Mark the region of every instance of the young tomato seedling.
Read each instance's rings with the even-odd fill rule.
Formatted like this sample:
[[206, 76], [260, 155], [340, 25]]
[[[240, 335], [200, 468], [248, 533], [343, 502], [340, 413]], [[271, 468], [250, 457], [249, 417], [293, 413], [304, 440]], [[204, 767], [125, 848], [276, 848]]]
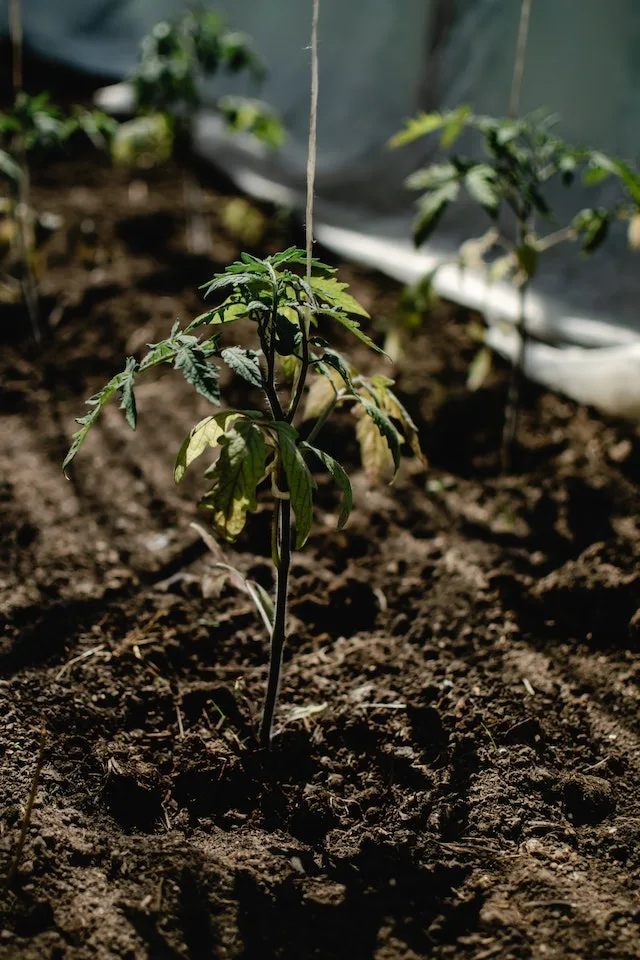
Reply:
[[[11, 298], [15, 287], [27, 307], [34, 337], [39, 341], [41, 334], [38, 316], [38, 293], [35, 268], [36, 238], [41, 221], [31, 202], [30, 180], [32, 170], [59, 155], [80, 138], [87, 138], [97, 149], [107, 150], [117, 124], [101, 112], [77, 107], [65, 112], [52, 104], [46, 92], [33, 96], [18, 91], [11, 109], [0, 114], [0, 184], [3, 180], [8, 188], [7, 217], [4, 240], [6, 297]], [[13, 273], [18, 274], [19, 279], [13, 277]]]
[[[218, 13], [195, 8], [174, 19], [159, 21], [141, 41], [137, 64], [130, 77], [137, 117], [121, 125], [114, 146], [115, 160], [128, 164], [140, 160], [140, 154], [148, 162], [164, 160], [174, 152], [189, 150], [194, 117], [203, 104], [203, 82], [219, 74], [247, 74], [257, 86], [264, 79], [265, 69], [249, 38], [240, 32], [228, 30]], [[280, 146], [284, 138], [284, 131], [274, 111], [260, 100], [226, 95], [216, 101], [215, 106], [230, 130], [250, 134], [271, 148]]]
[[[215, 449], [219, 456], [204, 472], [211, 486], [200, 501], [219, 537], [233, 542], [243, 530], [249, 513], [257, 510], [257, 487], [269, 483], [273, 496], [272, 557], [276, 573], [275, 601], [253, 583], [246, 587], [271, 635], [269, 675], [259, 741], [266, 747], [270, 742], [286, 635], [286, 613], [292, 550], [303, 548], [312, 527], [315, 484], [311, 466], [327, 469], [343, 496], [338, 526], [344, 526], [352, 508], [352, 485], [343, 467], [317, 443], [320, 431], [334, 409], [349, 403], [358, 415], [357, 432], [367, 472], [372, 479], [382, 476], [389, 467], [395, 477], [399, 467], [403, 440], [421, 457], [415, 424], [391, 389], [393, 381], [380, 376], [369, 379], [357, 374], [350, 364], [318, 331], [318, 320], [336, 321], [373, 350], [379, 349], [361, 328], [358, 318], [369, 315], [336, 278], [334, 269], [313, 258], [305, 277], [299, 268], [308, 263], [306, 251], [293, 247], [262, 260], [246, 254], [205, 285], [207, 296], [224, 292], [226, 299], [182, 329], [176, 323], [167, 339], [151, 346], [142, 360], [128, 358], [124, 369], [88, 402], [92, 409], [82, 420], [63, 465], [67, 469], [108, 399], [118, 395], [128, 424], [135, 429], [137, 418], [134, 383], [138, 375], [160, 364], [172, 364], [199, 393], [216, 406], [220, 404], [218, 359], [225, 363], [252, 387], [260, 389], [267, 400], [263, 409], [228, 409], [209, 415], [192, 428], [178, 452], [174, 472], [176, 483], [206, 450]], [[243, 320], [249, 320], [255, 327], [255, 350], [236, 345], [222, 348], [217, 333], [198, 340], [198, 329], [222, 327]], [[313, 417], [316, 422], [304, 440], [295, 422]], [[318, 375], [307, 395], [307, 409], [303, 415], [301, 404], [311, 373]]]
[[[489, 280], [511, 278], [519, 292], [519, 313], [516, 324], [521, 346], [513, 367], [506, 410], [502, 452], [503, 466], [507, 468], [516, 431], [520, 375], [524, 367], [526, 344], [526, 295], [544, 253], [561, 242], [579, 241], [583, 255], [593, 254], [605, 241], [615, 220], [629, 220], [629, 242], [637, 248], [640, 225], [640, 175], [629, 164], [594, 150], [569, 146], [555, 132], [556, 119], [541, 112], [519, 119], [498, 119], [474, 114], [467, 105], [444, 113], [420, 114], [390, 141], [392, 146], [401, 146], [438, 131], [441, 147], [449, 152], [464, 131], [479, 139], [486, 157], [475, 161], [452, 151], [448, 160], [419, 169], [406, 181], [409, 188], [422, 191], [414, 231], [415, 245], [424, 243], [436, 228], [448, 207], [459, 199], [463, 190], [494, 222], [484, 237], [463, 243], [457, 259], [460, 266], [486, 264]], [[569, 188], [578, 177], [585, 186], [597, 185], [609, 177], [618, 183], [617, 199], [607, 207], [583, 208], [567, 224], [558, 224], [548, 197], [548, 186], [557, 180]], [[545, 222], [552, 225], [552, 231], [542, 229]]]

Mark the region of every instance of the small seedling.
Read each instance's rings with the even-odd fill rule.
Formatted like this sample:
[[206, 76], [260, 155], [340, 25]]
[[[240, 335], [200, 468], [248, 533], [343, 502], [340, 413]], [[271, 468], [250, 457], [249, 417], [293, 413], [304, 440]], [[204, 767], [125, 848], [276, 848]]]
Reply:
[[[258, 84], [264, 77], [264, 68], [248, 37], [241, 33], [227, 30], [223, 20], [218, 14], [202, 9], [194, 9], [173, 20], [164, 20], [156, 24], [140, 44], [138, 63], [130, 78], [135, 101], [136, 118], [121, 125], [114, 147], [115, 158], [124, 163], [139, 162], [141, 152], [148, 162], [165, 160], [174, 150], [189, 149], [194, 116], [203, 105], [202, 83], [219, 73], [235, 74], [246, 73]], [[232, 131], [248, 133], [272, 147], [278, 147], [283, 141], [283, 129], [274, 112], [259, 100], [231, 96], [220, 98], [215, 105]]]
[[[207, 416], [191, 429], [177, 454], [173, 477], [179, 483], [197, 458], [213, 449], [218, 457], [204, 471], [210, 487], [199, 503], [209, 513], [214, 530], [222, 540], [234, 541], [244, 529], [248, 514], [257, 510], [259, 486], [270, 484], [273, 501], [271, 553], [276, 573], [275, 600], [263, 588], [247, 590], [271, 636], [270, 671], [260, 734], [261, 744], [269, 745], [286, 636], [286, 615], [292, 550], [304, 547], [312, 527], [315, 481], [310, 467], [325, 468], [333, 478], [343, 499], [337, 526], [344, 526], [352, 509], [352, 487], [345, 469], [316, 442], [320, 431], [334, 409], [349, 405], [357, 414], [357, 433], [366, 470], [371, 480], [399, 470], [402, 442], [407, 440], [416, 455], [421, 457], [415, 424], [391, 389], [393, 381], [381, 376], [367, 378], [358, 374], [319, 329], [320, 322], [337, 322], [374, 351], [382, 352], [361, 328], [359, 319], [369, 315], [335, 276], [335, 269], [313, 258], [306, 276], [299, 270], [307, 261], [306, 251], [293, 247], [262, 260], [246, 254], [205, 285], [206, 296], [225, 294], [227, 298], [182, 329], [177, 322], [166, 340], [151, 346], [143, 359], [128, 358], [124, 370], [88, 401], [91, 410], [82, 420], [63, 465], [66, 471], [107, 401], [116, 396], [132, 429], [138, 423], [134, 387], [137, 376], [161, 364], [171, 364], [214, 407], [220, 404], [218, 359], [267, 399], [262, 409], [229, 409]], [[221, 347], [219, 333], [198, 338], [200, 328], [218, 329], [243, 320], [251, 322], [255, 330], [255, 350], [236, 345]], [[316, 420], [304, 439], [296, 424], [307, 419]]]
[[39, 340], [38, 298], [34, 267], [37, 229], [41, 219], [31, 206], [30, 193], [31, 171], [67, 149], [79, 137], [88, 138], [97, 149], [107, 149], [116, 126], [114, 121], [98, 111], [90, 111], [80, 107], [64, 112], [51, 103], [47, 92], [32, 96], [20, 91], [10, 111], [0, 114], [0, 179], [4, 180], [8, 190], [7, 224], [5, 231], [6, 262], [9, 270], [15, 265], [20, 277], [18, 284], [29, 313], [34, 335]]
[[[450, 204], [457, 202], [463, 191], [486, 212], [494, 225], [483, 237], [463, 243], [456, 260], [461, 266], [485, 264], [490, 281], [510, 278], [518, 288], [520, 302], [517, 326], [521, 347], [513, 367], [507, 403], [502, 447], [503, 465], [507, 468], [516, 431], [520, 377], [524, 366], [527, 337], [526, 322], [526, 294], [539, 268], [541, 255], [564, 241], [578, 241], [583, 255], [591, 255], [605, 242], [612, 224], [619, 219], [629, 222], [629, 240], [632, 247], [640, 247], [640, 175], [628, 164], [596, 150], [569, 146], [555, 132], [556, 119], [541, 112], [519, 119], [476, 116], [468, 106], [447, 112], [422, 114], [413, 119], [391, 140], [391, 146], [402, 146], [429, 134], [440, 133], [440, 146], [449, 152], [464, 132], [479, 139], [487, 156], [477, 161], [452, 152], [448, 160], [419, 169], [406, 180], [409, 188], [422, 191], [414, 231], [415, 245], [423, 244], [437, 227]], [[566, 224], [558, 225], [546, 193], [548, 186], [557, 180], [569, 188], [578, 178], [584, 186], [596, 185], [608, 178], [618, 181], [618, 199], [609, 205], [582, 209]], [[555, 226], [551, 232], [542, 231], [544, 222]]]

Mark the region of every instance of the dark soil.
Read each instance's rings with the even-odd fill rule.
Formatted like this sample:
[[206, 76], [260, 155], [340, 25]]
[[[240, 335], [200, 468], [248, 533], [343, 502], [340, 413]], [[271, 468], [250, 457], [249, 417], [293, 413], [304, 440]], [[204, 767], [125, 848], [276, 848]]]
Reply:
[[[321, 474], [315, 529], [307, 550], [294, 558], [289, 642], [274, 747], [267, 757], [253, 745], [266, 677], [267, 640], [251, 605], [219, 574], [190, 524], [197, 516], [198, 476], [176, 489], [171, 472], [178, 445], [208, 405], [171, 374], [149, 380], [139, 389], [140, 428], [132, 435], [115, 404], [90, 436], [67, 482], [60, 466], [83, 401], [121, 367], [123, 357], [166, 335], [176, 316], [188, 320], [202, 308], [195, 288], [238, 254], [240, 245], [222, 224], [231, 189], [221, 182], [205, 185], [205, 206], [214, 236], [211, 258], [186, 253], [180, 174], [171, 168], [129, 179], [93, 158], [51, 167], [37, 178], [36, 206], [65, 216], [41, 260], [41, 297], [52, 328], [41, 351], [29, 341], [20, 309], [1, 307], [0, 407], [0, 696], [1, 700], [0, 869], [6, 875], [17, 846], [45, 722], [44, 754], [35, 803], [16, 874], [2, 893], [0, 957], [153, 960], [356, 958], [505, 958], [635, 960], [640, 953], [640, 836], [638, 702], [640, 434], [533, 387], [526, 391], [515, 473], [501, 477], [496, 464], [507, 374], [498, 368], [479, 392], [467, 393], [466, 374], [475, 349], [466, 314], [444, 306], [428, 317], [395, 371], [401, 395], [418, 422], [431, 466], [426, 476], [409, 460], [394, 488], [367, 489], [350, 428], [339, 420], [326, 434], [354, 475], [357, 508], [346, 530], [335, 533], [336, 497]], [[268, 500], [228, 553], [233, 563], [269, 587]], [[339, 271], [376, 318], [394, 315], [400, 290], [382, 277], [345, 265]], [[271, 251], [298, 239], [281, 214], [264, 208], [265, 234], [253, 251]], [[235, 382], [226, 396], [232, 404], [249, 402]]]

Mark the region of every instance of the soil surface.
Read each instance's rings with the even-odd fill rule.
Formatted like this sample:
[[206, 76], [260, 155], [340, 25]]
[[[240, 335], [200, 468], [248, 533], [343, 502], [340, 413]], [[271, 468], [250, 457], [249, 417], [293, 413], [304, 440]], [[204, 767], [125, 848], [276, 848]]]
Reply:
[[[514, 473], [502, 477], [497, 461], [507, 374], [498, 364], [481, 389], [470, 394], [465, 380], [476, 349], [468, 314], [443, 305], [428, 316], [393, 370], [401, 396], [418, 423], [430, 466], [426, 475], [409, 459], [394, 487], [367, 488], [350, 423], [338, 419], [325, 435], [353, 475], [357, 507], [345, 531], [335, 532], [337, 498], [321, 473], [315, 527], [306, 550], [294, 557], [289, 640], [273, 749], [267, 756], [254, 743], [266, 677], [267, 639], [252, 606], [217, 569], [195, 530], [199, 473], [176, 489], [171, 472], [177, 447], [208, 406], [172, 372], [148, 380], [139, 390], [140, 429], [133, 435], [115, 404], [92, 432], [67, 481], [60, 465], [84, 402], [132, 355], [202, 309], [196, 288], [240, 253], [239, 233], [253, 222], [252, 253], [272, 252], [299, 239], [286, 213], [261, 207], [248, 222], [227, 183], [204, 178], [201, 205], [213, 239], [210, 256], [188, 253], [182, 175], [174, 166], [128, 176], [91, 156], [53, 165], [35, 178], [34, 205], [65, 219], [40, 256], [40, 289], [49, 331], [37, 349], [19, 307], [0, 307], [0, 697], [1, 705], [0, 872], [14, 875], [2, 891], [0, 957], [140, 960], [414, 958], [635, 960], [640, 953], [640, 835], [638, 702], [640, 434], [545, 391], [526, 389]], [[268, 494], [237, 544], [224, 550], [230, 561], [270, 588]], [[340, 273], [377, 322], [397, 313], [401, 290], [377, 275], [342, 263]], [[224, 381], [228, 403], [256, 405], [241, 384]], [[19, 837], [35, 775], [35, 801], [21, 852]], [[353, 359], [386, 374], [390, 367], [355, 350]]]

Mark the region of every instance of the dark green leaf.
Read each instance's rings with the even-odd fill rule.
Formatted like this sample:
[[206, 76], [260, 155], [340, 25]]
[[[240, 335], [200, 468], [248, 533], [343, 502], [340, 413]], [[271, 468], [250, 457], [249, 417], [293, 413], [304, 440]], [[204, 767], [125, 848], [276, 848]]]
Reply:
[[330, 348], [325, 348], [324, 352], [318, 363], [325, 363], [337, 371], [351, 391], [356, 392], [352, 381], [352, 375], [350, 366], [346, 360], [336, 351]]
[[586, 254], [593, 254], [607, 237], [610, 225], [610, 219], [608, 211], [602, 207], [595, 209], [586, 209], [580, 212], [574, 219], [572, 225], [582, 238], [582, 251]]
[[181, 371], [186, 381], [192, 385], [206, 399], [216, 405], [220, 405], [219, 371], [216, 366], [207, 362], [207, 354], [198, 346], [193, 346], [189, 344], [184, 344], [176, 351], [175, 369]]
[[301, 548], [307, 540], [313, 520], [313, 491], [315, 487], [315, 483], [302, 454], [296, 444], [297, 438], [297, 432], [291, 425], [281, 422], [277, 422], [272, 425], [277, 430], [280, 459], [286, 478], [292, 506], [296, 520], [296, 549]]
[[530, 184], [528, 192], [529, 196], [534, 207], [538, 213], [545, 217], [551, 217], [551, 210], [547, 202], [535, 184]]
[[353, 499], [351, 483], [348, 476], [340, 464], [327, 453], [305, 442], [300, 444], [300, 449], [304, 452], [311, 452], [317, 457], [330, 474], [343, 495], [342, 502], [342, 506], [338, 521], [338, 529], [341, 529], [347, 521], [353, 508]]
[[124, 374], [121, 372], [114, 376], [101, 391], [88, 399], [85, 403], [93, 408], [82, 418], [77, 418], [76, 421], [82, 428], [73, 434], [73, 442], [63, 462], [62, 468], [66, 476], [66, 469], [71, 463], [84, 441], [90, 429], [94, 425], [107, 402], [117, 393], [123, 382]]
[[137, 422], [137, 412], [134, 391], [134, 381], [138, 368], [135, 358], [129, 357], [126, 361], [125, 369], [122, 375], [122, 382], [119, 388], [121, 393], [121, 399], [120, 408], [124, 411], [125, 417], [131, 429], [135, 430]]
[[272, 256], [269, 259], [273, 267], [278, 267], [286, 263], [306, 264], [307, 255], [304, 249], [293, 246], [283, 251]]
[[230, 272], [217, 276], [211, 281], [202, 287], [205, 291], [205, 297], [217, 290], [227, 287], [241, 285], [251, 280], [256, 278], [256, 272], [246, 272], [246, 267], [244, 272]]
[[[358, 322], [353, 318], [344, 313], [332, 311], [329, 315], [347, 329], [362, 342], [378, 353], [385, 355], [383, 350], [376, 345], [373, 340], [362, 331]], [[325, 311], [319, 311], [321, 314]]]
[[537, 268], [538, 254], [537, 250], [529, 244], [524, 243], [515, 249], [516, 257], [519, 266], [527, 278], [527, 280], [531, 280], [534, 276]]
[[296, 346], [297, 335], [301, 332], [298, 325], [291, 322], [289, 318], [280, 310], [276, 317], [276, 337], [275, 344], [277, 353], [284, 357], [294, 354]]
[[565, 154], [558, 162], [558, 169], [560, 173], [562, 181], [565, 186], [570, 186], [574, 180], [577, 167], [577, 162], [575, 157], [570, 154]]
[[231, 368], [235, 373], [251, 384], [260, 388], [264, 387], [264, 378], [261, 370], [259, 361], [260, 353], [256, 351], [242, 348], [238, 346], [233, 346], [222, 350], [221, 356], [224, 360]]

